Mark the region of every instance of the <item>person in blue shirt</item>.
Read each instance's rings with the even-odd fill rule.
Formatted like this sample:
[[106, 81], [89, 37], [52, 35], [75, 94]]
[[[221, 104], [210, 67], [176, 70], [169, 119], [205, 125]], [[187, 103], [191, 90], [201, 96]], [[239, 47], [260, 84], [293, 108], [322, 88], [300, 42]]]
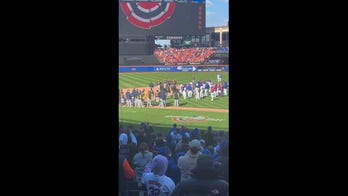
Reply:
[[205, 83], [205, 87], [204, 96], [207, 97], [208, 95], [209, 90], [210, 92], [210, 86], [208, 82]]
[[178, 184], [180, 182], [181, 174], [179, 167], [178, 167], [176, 162], [172, 156], [172, 154], [171, 150], [167, 147], [162, 147], [158, 152], [158, 154], [160, 154], [164, 156], [168, 159], [168, 168], [166, 174], [167, 176], [173, 180], [175, 184]]
[[130, 90], [127, 90], [126, 95], [126, 105], [127, 107], [131, 107], [131, 95], [129, 91]]
[[227, 82], [224, 82], [223, 85], [223, 95], [226, 96], [227, 96], [227, 89], [228, 85]]

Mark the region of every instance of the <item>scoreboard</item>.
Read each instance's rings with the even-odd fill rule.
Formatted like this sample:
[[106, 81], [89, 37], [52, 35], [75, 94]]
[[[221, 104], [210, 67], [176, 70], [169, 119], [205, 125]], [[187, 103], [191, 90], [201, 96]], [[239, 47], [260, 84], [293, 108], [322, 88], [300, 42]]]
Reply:
[[119, 0], [119, 36], [137, 35], [148, 36], [172, 36], [195, 35], [205, 35], [205, 0]]

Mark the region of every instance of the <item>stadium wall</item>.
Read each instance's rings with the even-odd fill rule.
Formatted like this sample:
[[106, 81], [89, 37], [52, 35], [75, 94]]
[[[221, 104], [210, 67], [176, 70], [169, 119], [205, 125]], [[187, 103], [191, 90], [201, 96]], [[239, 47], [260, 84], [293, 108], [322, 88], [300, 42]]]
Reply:
[[223, 71], [224, 72], [228, 72], [229, 70], [229, 65], [194, 65], [188, 66], [190, 65], [180, 66], [181, 65], [175, 66], [160, 66], [156, 65], [148, 66], [140, 66], [135, 65], [133, 66], [119, 66], [119, 73], [143, 72], [219, 72]]

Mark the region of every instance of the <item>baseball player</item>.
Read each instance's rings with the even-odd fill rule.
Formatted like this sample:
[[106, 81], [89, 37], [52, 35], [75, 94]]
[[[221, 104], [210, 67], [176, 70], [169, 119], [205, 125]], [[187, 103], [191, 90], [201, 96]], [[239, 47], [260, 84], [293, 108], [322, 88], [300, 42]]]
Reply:
[[222, 75], [220, 74], [218, 74], [217, 77], [218, 82], [221, 82], [222, 78]]
[[152, 105], [151, 103], [152, 99], [151, 101], [152, 95], [152, 91], [151, 89], [148, 93], [147, 100], [147, 107], [151, 107]]
[[224, 82], [223, 85], [223, 95], [226, 96], [227, 96], [227, 86], [228, 88], [227, 82]]
[[203, 95], [204, 90], [204, 86], [202, 85], [201, 84], [200, 89], [199, 93], [200, 91], [199, 97], [200, 95], [200, 99], [203, 99], [204, 93]]
[[177, 90], [174, 94], [174, 106], [179, 107], [179, 93]]
[[131, 107], [131, 95], [129, 91], [130, 90], [127, 90], [126, 95], [126, 105], [127, 107]]
[[199, 87], [195, 87], [195, 99], [198, 100], [200, 99], [199, 90], [200, 90]]
[[204, 88], [204, 96], [207, 97], [208, 95], [208, 93], [210, 86], [208, 82], [206, 82]]
[[123, 94], [121, 97], [121, 102], [120, 100], [121, 106], [124, 106], [125, 102], [125, 99]]
[[215, 89], [214, 85], [211, 89], [211, 101], [214, 101], [215, 93]]
[[188, 97], [191, 98], [193, 93], [192, 90], [192, 83], [190, 83], [187, 88], [188, 92]]
[[185, 101], [187, 97], [187, 92], [186, 85], [184, 85], [183, 87], [182, 94]]

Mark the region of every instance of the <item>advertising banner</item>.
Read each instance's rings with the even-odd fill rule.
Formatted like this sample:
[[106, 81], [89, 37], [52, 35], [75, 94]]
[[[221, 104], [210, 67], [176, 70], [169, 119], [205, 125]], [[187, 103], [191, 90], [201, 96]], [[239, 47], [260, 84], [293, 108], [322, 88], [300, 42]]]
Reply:
[[209, 72], [222, 71], [228, 71], [228, 66], [205, 66], [199, 65], [195, 66], [189, 65], [183, 65], [181, 66], [119, 66], [119, 73], [123, 73], [140, 72], [202, 72], [211, 71]]

